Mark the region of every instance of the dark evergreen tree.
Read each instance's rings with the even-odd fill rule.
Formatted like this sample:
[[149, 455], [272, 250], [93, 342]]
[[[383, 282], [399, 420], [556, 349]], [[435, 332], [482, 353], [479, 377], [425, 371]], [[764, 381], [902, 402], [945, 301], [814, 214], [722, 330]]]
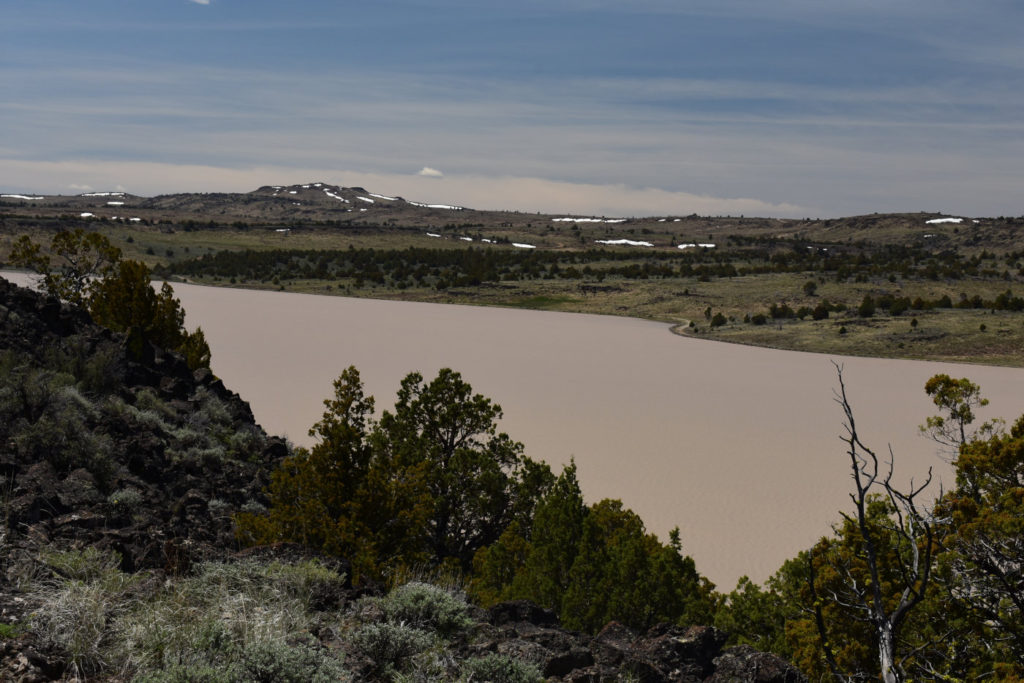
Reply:
[[145, 344], [150, 343], [183, 354], [191, 368], [209, 367], [210, 351], [200, 328], [190, 334], [184, 327], [184, 313], [169, 284], [165, 282], [158, 293], [153, 290], [150, 269], [143, 263], [121, 258], [121, 251], [100, 234], [77, 229], [73, 231], [61, 231], [52, 238], [49, 253], [59, 261], [54, 265], [38, 244], [23, 236], [16, 241], [11, 254], [12, 264], [32, 269], [42, 276], [41, 284], [47, 293], [64, 301], [87, 308], [96, 322], [128, 337], [129, 348], [139, 357]]
[[361, 379], [355, 367], [348, 367], [334, 383], [334, 396], [324, 401], [326, 409], [322, 418], [309, 432], [319, 440], [310, 451], [299, 449], [276, 469], [268, 492], [272, 506], [266, 515], [243, 513], [238, 518], [239, 537], [250, 543], [295, 542], [350, 560], [354, 581], [381, 577], [387, 565], [412, 565], [427, 560], [426, 525], [432, 507], [422, 467], [400, 468], [386, 455], [373, 452], [370, 437], [374, 399], [364, 395]]
[[496, 421], [502, 417], [501, 407], [479, 394], [475, 394], [458, 372], [445, 368], [428, 384], [419, 373], [412, 373], [403, 380], [393, 412], [384, 412], [374, 436], [376, 448], [388, 454], [398, 468], [422, 467], [433, 503], [433, 510], [428, 523], [428, 546], [432, 555], [439, 560], [455, 560], [463, 570], [470, 570], [473, 555], [478, 549], [495, 542], [512, 520], [527, 521], [532, 518], [533, 508], [553, 479], [549, 469], [525, 458], [521, 444], [496, 431]]
[[549, 468], [522, 456], [522, 446], [495, 430], [500, 408], [478, 394], [453, 371], [445, 369], [428, 385], [417, 372], [404, 378], [394, 413], [385, 412], [379, 422], [372, 420], [373, 398], [365, 396], [357, 369], [349, 367], [335, 383], [334, 398], [326, 400], [324, 418], [309, 432], [319, 440], [310, 452], [299, 450], [274, 473], [270, 493], [272, 505], [267, 515], [242, 515], [239, 520], [240, 536], [251, 543], [293, 540], [349, 559], [359, 577], [379, 577], [387, 566], [446, 563], [467, 572], [473, 555], [482, 545], [496, 542], [511, 524], [528, 525], [536, 503], [553, 481]]
[[513, 594], [517, 597], [527, 598], [539, 604], [560, 608], [562, 599], [569, 585], [570, 574], [582, 539], [584, 522], [588, 512], [576, 477], [577, 467], [572, 461], [563, 471], [551, 489], [539, 503], [533, 520], [530, 552], [514, 583]]

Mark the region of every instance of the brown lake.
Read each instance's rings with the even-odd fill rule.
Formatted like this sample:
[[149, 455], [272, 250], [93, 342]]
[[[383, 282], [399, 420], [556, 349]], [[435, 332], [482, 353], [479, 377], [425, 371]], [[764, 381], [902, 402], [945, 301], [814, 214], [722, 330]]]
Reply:
[[842, 443], [843, 415], [832, 394], [838, 385], [832, 360], [843, 365], [848, 392], [863, 439], [879, 453], [895, 452], [897, 482], [921, 481], [931, 466], [949, 486], [953, 471], [935, 443], [920, 435], [917, 426], [936, 410], [922, 389], [927, 378], [939, 372], [973, 379], [992, 402], [981, 417], [1004, 416], [1009, 422], [1024, 412], [1024, 370], [930, 362], [843, 357], [772, 350], [677, 336], [664, 324], [628, 318], [477, 307], [370, 300], [175, 284], [190, 329], [201, 325], [212, 348], [214, 372], [247, 400], [266, 431], [309, 445], [308, 429], [320, 416], [334, 379], [349, 365], [356, 365], [379, 410], [392, 406], [401, 378], [414, 369], [429, 379], [442, 367], [457, 369], [473, 388], [504, 407], [501, 429], [525, 444], [527, 454], [558, 468], [574, 456], [585, 496], [592, 502], [611, 496], [635, 511], [663, 541], [672, 527], [680, 527], [684, 551], [695, 559], [698, 570], [727, 592], [743, 574], [763, 581], [786, 560], [816, 541], [849, 505], [850, 465]]

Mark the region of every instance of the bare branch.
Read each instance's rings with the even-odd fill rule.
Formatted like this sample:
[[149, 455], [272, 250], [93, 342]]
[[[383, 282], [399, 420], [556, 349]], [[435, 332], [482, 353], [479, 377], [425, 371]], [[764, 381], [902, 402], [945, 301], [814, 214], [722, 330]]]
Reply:
[[[846, 523], [857, 530], [860, 551], [868, 576], [864, 583], [858, 581], [850, 564], [837, 558], [833, 563], [850, 595], [846, 598], [837, 591], [832, 592], [833, 603], [855, 613], [863, 613], [876, 632], [880, 667], [884, 682], [893, 683], [905, 679], [904, 664], [911, 655], [897, 659], [896, 646], [900, 627], [912, 609], [923, 599], [931, 577], [935, 522], [918, 506], [916, 498], [933, 482], [931, 469], [923, 484], [917, 485], [911, 480], [909, 488], [901, 491], [895, 484], [895, 456], [890, 445], [885, 462], [861, 440], [846, 389], [842, 366], [833, 362], [837, 372], [838, 389], [834, 391], [835, 400], [843, 410], [845, 434], [839, 438], [845, 443], [855, 489], [849, 494], [856, 512], [842, 515]], [[889, 518], [879, 517], [878, 512], [869, 508], [873, 500], [885, 500]], [[887, 583], [893, 576], [898, 579], [895, 596], [887, 592]], [[825, 626], [821, 623], [818, 628], [825, 643]], [[887, 566], [889, 556], [896, 557], [895, 566]], [[819, 608], [815, 619], [823, 617]], [[886, 581], [881, 580], [885, 571]]]

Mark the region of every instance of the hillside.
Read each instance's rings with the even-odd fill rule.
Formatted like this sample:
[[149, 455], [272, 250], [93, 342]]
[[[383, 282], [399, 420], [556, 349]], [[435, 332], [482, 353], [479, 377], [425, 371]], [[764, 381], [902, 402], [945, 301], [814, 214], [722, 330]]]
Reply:
[[127, 355], [123, 338], [91, 323], [88, 314], [0, 279], [0, 469], [4, 476], [4, 524], [0, 536], [0, 678], [11, 681], [88, 680], [392, 680], [405, 671], [434, 680], [559, 681], [611, 680], [627, 674], [648, 681], [797, 681], [805, 679], [779, 659], [744, 646], [725, 648], [727, 634], [710, 627], [657, 626], [645, 634], [612, 623], [594, 637], [560, 629], [555, 614], [524, 601], [501, 603], [486, 611], [468, 604], [460, 591], [411, 582], [387, 593], [374, 585], [352, 588], [345, 563], [287, 544], [241, 551], [235, 540], [233, 514], [262, 509], [271, 468], [290, 452], [285, 442], [266, 435], [254, 422], [247, 404], [204, 369], [191, 372], [181, 357], [150, 345], [137, 361]]

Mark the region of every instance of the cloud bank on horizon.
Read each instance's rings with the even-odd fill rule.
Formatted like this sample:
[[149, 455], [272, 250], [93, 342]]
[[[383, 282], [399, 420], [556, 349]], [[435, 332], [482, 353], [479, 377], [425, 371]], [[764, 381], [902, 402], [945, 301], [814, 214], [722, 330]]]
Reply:
[[318, 181], [365, 186], [374, 191], [463, 206], [612, 215], [687, 214], [831, 216], [873, 212], [926, 210], [971, 215], [1024, 215], [1024, 120], [1024, 47], [1014, 29], [1024, 23], [1024, 7], [1011, 3], [957, 3], [950, 0], [909, 0], [895, 5], [877, 0], [831, 7], [807, 0], [756, 3], [751, 0], [639, 0], [628, 5], [597, 0], [528, 0], [508, 6], [483, 6], [463, 0], [392, 0], [349, 11], [329, 0], [145, 3], [122, 0], [48, 0], [45, 13], [25, 2], [7, 9], [0, 31], [0, 73], [7, 95], [0, 104], [0, 192], [73, 193], [76, 187], [122, 188], [143, 195], [182, 191], [247, 191], [264, 184]]

